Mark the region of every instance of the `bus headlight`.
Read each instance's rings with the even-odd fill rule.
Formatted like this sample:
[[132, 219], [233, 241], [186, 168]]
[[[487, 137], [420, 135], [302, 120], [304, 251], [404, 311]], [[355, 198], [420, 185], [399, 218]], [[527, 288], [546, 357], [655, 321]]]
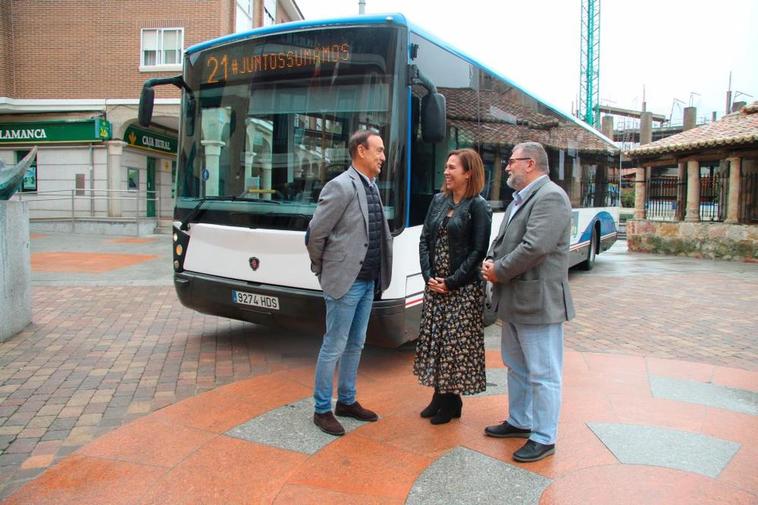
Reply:
[[181, 256], [183, 252], [183, 247], [181, 244], [177, 244], [175, 248], [175, 251], [177, 256]]

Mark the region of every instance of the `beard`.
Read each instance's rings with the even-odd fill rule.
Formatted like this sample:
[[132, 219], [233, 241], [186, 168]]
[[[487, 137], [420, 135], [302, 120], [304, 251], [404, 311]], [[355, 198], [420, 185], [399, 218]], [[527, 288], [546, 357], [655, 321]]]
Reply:
[[524, 186], [524, 180], [523, 176], [512, 173], [507, 177], [506, 183], [509, 187], [519, 192]]

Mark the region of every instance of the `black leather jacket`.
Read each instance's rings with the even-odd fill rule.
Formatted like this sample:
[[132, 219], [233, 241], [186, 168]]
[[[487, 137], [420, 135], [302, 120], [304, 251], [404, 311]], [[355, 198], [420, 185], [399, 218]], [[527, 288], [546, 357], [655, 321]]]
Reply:
[[453, 215], [448, 219], [447, 228], [451, 274], [445, 278], [446, 288], [453, 290], [480, 279], [480, 268], [488, 249], [491, 225], [491, 208], [485, 199], [478, 195], [476, 197], [462, 200], [456, 207], [451, 198], [442, 193], [438, 193], [434, 197], [430, 205], [422, 230], [419, 247], [421, 270], [426, 283], [430, 277], [437, 277], [433, 267], [435, 246], [440, 224], [450, 208], [454, 209]]

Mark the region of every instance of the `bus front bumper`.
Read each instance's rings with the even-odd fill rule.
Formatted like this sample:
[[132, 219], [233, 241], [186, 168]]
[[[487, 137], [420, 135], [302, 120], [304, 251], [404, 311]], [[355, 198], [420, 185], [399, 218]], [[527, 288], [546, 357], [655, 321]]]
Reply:
[[[185, 306], [199, 312], [274, 327], [303, 331], [322, 336], [325, 329], [325, 305], [322, 292], [318, 291], [252, 283], [192, 272], [185, 271], [174, 274], [174, 285], [180, 302]], [[415, 332], [407, 335], [405, 324], [405, 299], [400, 299], [374, 301], [367, 334], [367, 343], [383, 347], [396, 347], [416, 337]], [[236, 303], [235, 291], [255, 296], [257, 302], [265, 306], [258, 306]]]

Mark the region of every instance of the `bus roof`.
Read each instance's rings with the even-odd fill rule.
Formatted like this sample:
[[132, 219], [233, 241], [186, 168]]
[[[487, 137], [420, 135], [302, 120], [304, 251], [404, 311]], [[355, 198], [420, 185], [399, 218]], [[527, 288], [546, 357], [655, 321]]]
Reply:
[[407, 27], [410, 31], [430, 41], [481, 69], [486, 71], [515, 87], [527, 95], [541, 103], [563, 117], [606, 141], [611, 146], [617, 149], [613, 141], [594, 128], [548, 101], [528, 90], [500, 72], [459, 50], [443, 40], [410, 21], [401, 13], [389, 13], [314, 20], [307, 20], [278, 24], [224, 36], [197, 44], [190, 47], [186, 50], [186, 54], [190, 54], [228, 43], [267, 35], [307, 29], [345, 26], [389, 24]]

